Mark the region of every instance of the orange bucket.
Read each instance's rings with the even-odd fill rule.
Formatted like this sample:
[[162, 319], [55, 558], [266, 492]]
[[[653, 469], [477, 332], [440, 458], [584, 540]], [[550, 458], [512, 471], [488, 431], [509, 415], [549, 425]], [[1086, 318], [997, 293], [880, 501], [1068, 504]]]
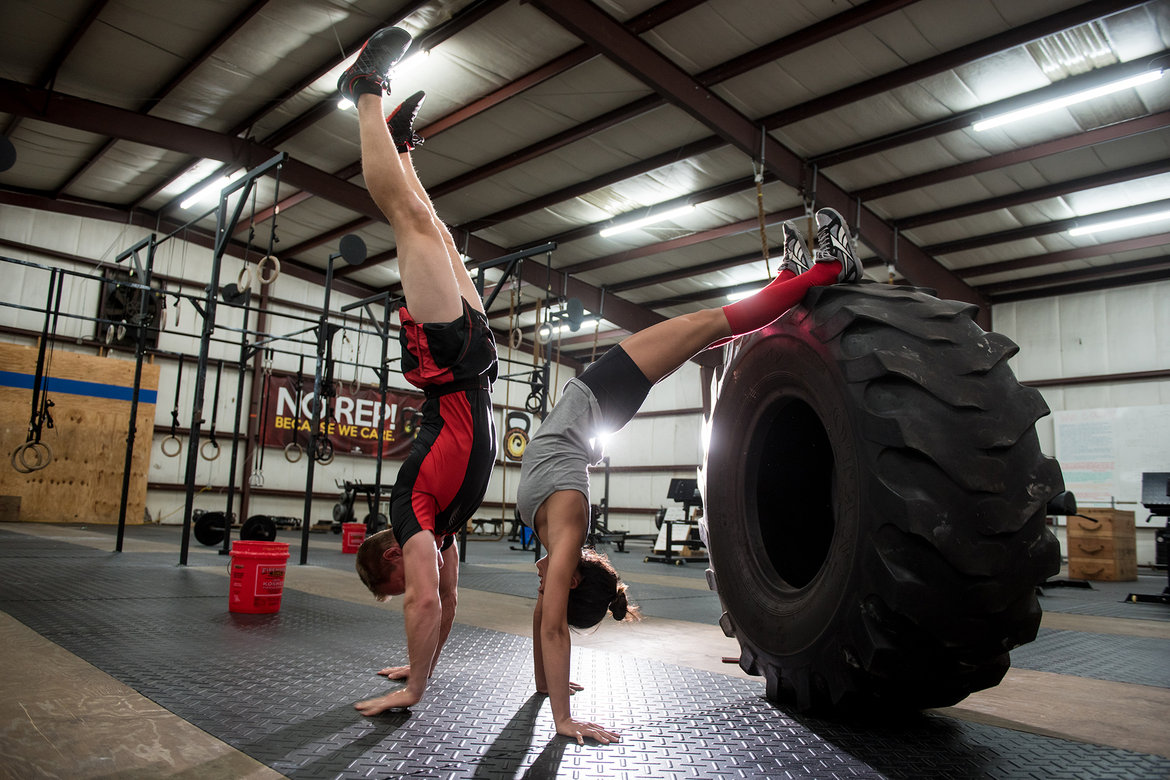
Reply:
[[257, 614], [278, 612], [282, 596], [289, 548], [288, 542], [243, 541], [233, 541], [230, 566], [229, 612]]
[[366, 532], [366, 527], [365, 523], [344, 523], [342, 527], [342, 553], [356, 553], [364, 540]]

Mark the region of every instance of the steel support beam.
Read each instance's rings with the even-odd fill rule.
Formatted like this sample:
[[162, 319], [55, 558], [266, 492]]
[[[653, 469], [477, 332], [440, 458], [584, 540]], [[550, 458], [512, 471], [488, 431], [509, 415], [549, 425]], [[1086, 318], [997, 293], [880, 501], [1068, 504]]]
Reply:
[[937, 244], [926, 247], [927, 251], [940, 255], [946, 255], [1046, 235], [1050, 235], [1081, 226], [1137, 217], [1143, 217], [1170, 210], [1170, 198], [1083, 216], [1024, 226], [994, 233], [971, 237]]
[[1078, 76], [1073, 76], [1044, 87], [958, 113], [944, 119], [907, 128], [812, 157], [809, 161], [822, 169], [966, 128], [983, 117], [996, 115], [1138, 74], [1149, 68], [1150, 62], [1170, 55], [1170, 50], [1164, 49], [1156, 54], [1133, 61], [1100, 68]]
[[1119, 2], [1115, 0], [1091, 0], [1077, 6], [945, 52], [897, 70], [879, 75], [838, 91], [777, 112], [760, 120], [771, 130], [883, 93], [962, 66], [983, 58], [1095, 20], [1146, 4], [1151, 0], [1135, 2]]
[[1164, 173], [1170, 172], [1170, 160], [1156, 160], [1151, 162], [1036, 188], [897, 219], [893, 223], [901, 230], [964, 218], [970, 216], [1032, 203], [1045, 199], [1061, 197], [1068, 194], [1130, 181]]
[[1031, 269], [1048, 265], [1086, 259], [1103, 257], [1108, 255], [1166, 246], [1170, 243], [1170, 232], [1122, 240], [1054, 252], [961, 269], [959, 273], [965, 278], [974, 278], [1009, 272]]
[[1038, 285], [1035, 279], [1004, 283], [982, 287], [996, 304], [1016, 300], [1054, 297], [1067, 294], [1093, 292], [1120, 287], [1161, 282], [1170, 277], [1170, 258], [1158, 258], [1097, 268], [1083, 269], [1052, 275], [1044, 278], [1045, 285]]
[[[189, 60], [180, 71], [169, 80], [166, 84], [147, 99], [139, 103], [138, 110], [145, 114], [150, 112], [156, 106], [191, 74], [213, 56], [217, 50], [268, 4], [272, 0], [253, 0], [250, 6], [243, 11], [225, 28], [219, 34], [214, 41], [207, 46], [197, 55]], [[119, 139], [115, 137], [110, 139], [84, 163], [76, 169], [54, 193], [58, 197], [65, 192], [101, 159], [114, 145]]]
[[[0, 113], [9, 113], [97, 134], [116, 137], [201, 158], [214, 159], [248, 168], [259, 166], [278, 152], [256, 142], [156, 117], [149, 116], [97, 102], [52, 91], [30, 87], [7, 79], [0, 79]], [[376, 221], [385, 219], [364, 188], [338, 179], [329, 173], [290, 158], [284, 165], [282, 180], [295, 187], [307, 190]]]
[[[754, 160], [762, 153], [767, 169], [783, 182], [798, 189], [806, 185], [806, 167], [802, 160], [716, 94], [678, 67], [587, 0], [530, 0], [534, 6], [633, 75], [651, 86], [672, 103]], [[989, 301], [910, 241], [898, 236], [892, 227], [834, 183], [822, 177], [815, 182], [818, 205], [834, 207], [843, 214], [854, 215], [855, 228], [870, 247], [887, 261], [897, 258], [899, 270], [915, 284], [933, 288], [943, 297], [974, 303], [981, 308], [980, 321], [987, 328], [990, 324]]]
[[864, 201], [870, 201], [897, 194], [1038, 159], [1065, 152], [1097, 145], [1139, 134], [1163, 129], [1170, 125], [1170, 111], [1163, 111], [1143, 117], [1119, 122], [1107, 126], [981, 158], [870, 187], [857, 192], [856, 196]]

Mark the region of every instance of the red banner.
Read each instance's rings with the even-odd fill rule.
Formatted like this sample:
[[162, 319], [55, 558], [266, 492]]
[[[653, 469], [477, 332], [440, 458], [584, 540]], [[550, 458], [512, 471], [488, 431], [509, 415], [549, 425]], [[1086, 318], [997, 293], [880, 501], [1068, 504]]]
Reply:
[[[379, 438], [381, 436], [383, 458], [405, 459], [414, 437], [406, 431], [414, 424], [425, 397], [421, 394], [388, 389], [383, 408], [377, 388], [359, 387], [356, 393], [343, 383], [337, 382], [337, 396], [328, 400], [328, 410], [320, 412], [319, 432], [328, 436], [335, 453], [376, 457]], [[282, 448], [295, 441], [303, 447], [308, 448], [314, 403], [311, 381], [307, 382], [298, 406], [294, 377], [273, 374], [269, 378], [265, 412], [262, 424], [262, 441], [265, 446]]]

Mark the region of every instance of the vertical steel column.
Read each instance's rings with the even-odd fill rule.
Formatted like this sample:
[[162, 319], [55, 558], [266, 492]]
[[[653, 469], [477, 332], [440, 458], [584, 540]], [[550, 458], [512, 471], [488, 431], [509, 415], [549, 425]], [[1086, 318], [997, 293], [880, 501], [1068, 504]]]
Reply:
[[[139, 242], [130, 249], [118, 255], [115, 263], [131, 257], [133, 264], [130, 274], [132, 281], [137, 273], [143, 288], [139, 289], [139, 309], [136, 340], [136, 358], [129, 419], [126, 441], [126, 449], [120, 501], [115, 551], [122, 552], [123, 548], [127, 509], [136, 432], [137, 414], [140, 397], [142, 366], [145, 349], [146, 328], [145, 315], [148, 306], [147, 302], [152, 279], [153, 266], [156, 243], [156, 236], [153, 232], [149, 237]], [[138, 251], [147, 247], [147, 259], [145, 269], [139, 262]]]
[[[384, 438], [386, 427], [386, 399], [389, 369], [387, 363], [390, 312], [389, 295], [387, 293], [383, 303], [384, 309], [382, 325], [380, 329], [381, 345], [380, 361], [378, 374], [379, 378], [379, 397], [380, 401], [379, 422], [379, 431], [375, 478], [374, 507], [375, 521], [380, 510], [381, 483], [383, 462]], [[387, 513], [387, 522], [390, 514]]]
[[[251, 296], [250, 291], [244, 303], [244, 320], [241, 334], [236, 397], [236, 410], [233, 428], [233, 437], [229, 468], [225, 515], [225, 532], [220, 554], [225, 555], [230, 554], [231, 538], [230, 528], [236, 485], [242, 409], [247, 408], [243, 402], [244, 379], [249, 358], [248, 326], [252, 309], [250, 304]], [[241, 518], [246, 510], [241, 502]]]
[[[188, 564], [195, 488], [195, 478], [199, 456], [199, 439], [201, 431], [206, 379], [211, 337], [214, 330], [222, 258], [226, 251], [233, 226], [238, 223], [249, 192], [256, 180], [270, 169], [283, 163], [288, 156], [282, 152], [221, 190], [219, 206], [216, 212], [217, 225], [211, 272], [204, 309], [199, 311], [203, 319], [196, 375], [189, 436], [185, 483], [186, 491], [179, 565]], [[232, 215], [228, 218], [228, 198], [238, 190], [243, 190]], [[225, 534], [231, 535], [231, 517], [225, 517]]]
[[[381, 340], [380, 362], [377, 372], [379, 379], [379, 395], [380, 399], [378, 448], [376, 454], [374, 501], [374, 513], [376, 517], [380, 504], [380, 491], [383, 460], [384, 436], [386, 424], [385, 411], [389, 369], [386, 364], [387, 360], [388, 343], [391, 309], [389, 293], [384, 292], [343, 306], [340, 311], [347, 312], [356, 308], [363, 308], [370, 315], [372, 326], [378, 330]], [[383, 317], [380, 325], [369, 307], [370, 303], [380, 303], [383, 307]]]
[[330, 301], [334, 261], [338, 255], [330, 255], [326, 271], [324, 299], [322, 313], [319, 317], [317, 331], [317, 356], [314, 383], [313, 409], [308, 451], [309, 457], [307, 468], [305, 499], [302, 522], [302, 539], [299, 564], [303, 565], [307, 563], [309, 535], [311, 523], [311, 517], [317, 445], [322, 407], [321, 398], [322, 366], [326, 352], [326, 340], [330, 338], [330, 330], [328, 326], [328, 313]]

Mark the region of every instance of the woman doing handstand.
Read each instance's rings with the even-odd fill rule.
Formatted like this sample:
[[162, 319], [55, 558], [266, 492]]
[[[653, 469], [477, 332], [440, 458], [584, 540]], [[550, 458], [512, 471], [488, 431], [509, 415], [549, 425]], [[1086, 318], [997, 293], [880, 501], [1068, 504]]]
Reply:
[[597, 625], [609, 610], [617, 620], [637, 618], [637, 609], [628, 605], [625, 586], [604, 557], [582, 547], [589, 529], [588, 466], [601, 460], [600, 435], [619, 430], [636, 414], [652, 386], [701, 351], [765, 327], [798, 302], [811, 287], [858, 280], [863, 275], [843, 218], [833, 209], [823, 209], [816, 214], [818, 225], [816, 261], [809, 267], [807, 251], [798, 230], [786, 222], [784, 257], [777, 279], [750, 297], [726, 306], [682, 315], [656, 324], [628, 337], [567, 383], [562, 396], [525, 449], [517, 502], [522, 521], [534, 530], [548, 552], [537, 564], [540, 586], [532, 624], [536, 690], [549, 695], [557, 733], [582, 741], [587, 736], [605, 744], [620, 739], [617, 734], [596, 724], [571, 718], [569, 698], [576, 685], [569, 680], [570, 652], [569, 626], [587, 628]]

